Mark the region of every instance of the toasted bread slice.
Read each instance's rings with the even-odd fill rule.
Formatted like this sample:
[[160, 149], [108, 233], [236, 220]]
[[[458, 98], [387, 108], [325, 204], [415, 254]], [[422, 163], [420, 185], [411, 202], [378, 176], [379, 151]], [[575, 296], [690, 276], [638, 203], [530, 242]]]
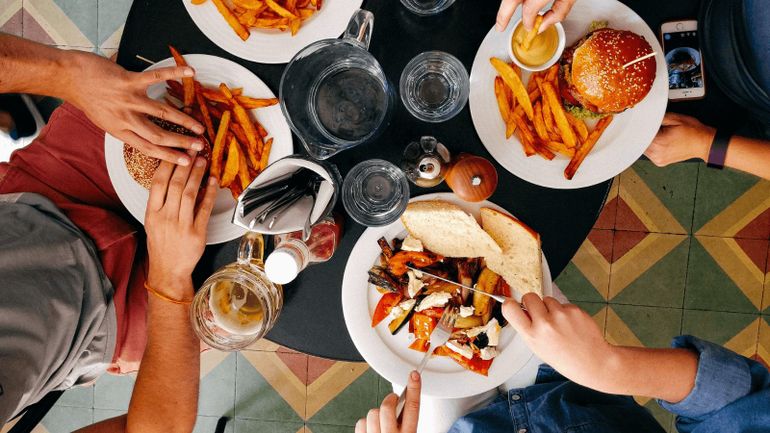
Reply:
[[447, 202], [435, 200], [436, 201], [419, 201], [410, 203], [402, 215], [401, 220], [409, 233], [422, 242], [425, 249], [446, 257], [482, 257], [502, 254], [502, 249], [495, 242], [490, 235], [483, 230], [474, 217], [468, 214], [456, 205]]
[[523, 295], [530, 292], [536, 293], [542, 297], [542, 259], [540, 239], [539, 234], [520, 221], [504, 213], [488, 208], [482, 208], [480, 213], [483, 228], [496, 242], [502, 249], [502, 253], [485, 256], [487, 267], [504, 278], [509, 285]]

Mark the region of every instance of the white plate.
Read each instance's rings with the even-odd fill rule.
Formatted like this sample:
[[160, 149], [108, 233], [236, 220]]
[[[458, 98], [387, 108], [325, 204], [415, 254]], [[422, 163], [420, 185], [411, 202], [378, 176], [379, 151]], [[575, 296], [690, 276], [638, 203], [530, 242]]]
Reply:
[[214, 43], [228, 52], [244, 59], [262, 63], [279, 64], [289, 62], [293, 56], [306, 46], [319, 40], [339, 37], [344, 32], [351, 17], [360, 7], [363, 0], [325, 0], [321, 9], [303, 23], [297, 34], [292, 37], [290, 31], [250, 28], [251, 36], [245, 41], [241, 40], [218, 11], [212, 1], [208, 1], [201, 5], [193, 5], [190, 0], [181, 0], [197, 27]]
[[[209, 87], [216, 87], [221, 83], [225, 83], [231, 88], [242, 87], [244, 94], [258, 98], [274, 98], [274, 94], [265, 83], [248, 70], [232, 61], [209, 55], [193, 54], [183, 56], [188, 64], [196, 70], [196, 80]], [[123, 204], [136, 219], [143, 223], [149, 192], [132, 178], [126, 167], [123, 155], [123, 141], [105, 133], [105, 156], [108, 173], [114, 188]], [[274, 139], [270, 155], [269, 164], [293, 153], [292, 136], [287, 122], [277, 104], [270, 107], [251, 110], [252, 115], [265, 127], [269, 134]], [[241, 236], [246, 230], [230, 223], [236, 203], [228, 189], [220, 189], [217, 195], [216, 202], [209, 223], [207, 235], [207, 244], [215, 244], [225, 242]], [[149, 97], [159, 100], [166, 94], [166, 83], [158, 83], [148, 88], [147, 93]], [[169, 58], [152, 65], [148, 70], [175, 65], [173, 59]]]
[[[376, 240], [383, 236], [390, 241], [395, 238], [402, 238], [407, 233], [400, 219], [388, 226], [369, 228], [364, 231], [351, 252], [343, 277], [342, 294], [343, 311], [346, 325], [353, 342], [364, 359], [377, 373], [398, 386], [405, 386], [408, 373], [417, 367], [423, 354], [408, 348], [411, 334], [403, 330], [394, 336], [390, 334], [386, 324], [382, 323], [375, 328], [371, 328], [371, 316], [382, 295], [368, 282], [367, 272], [376, 261], [381, 252]], [[449, 358], [437, 357], [430, 360], [422, 374], [422, 392], [430, 397], [457, 398], [475, 395], [494, 388], [513, 376], [528, 363], [533, 354], [520, 337], [509, 324], [501, 332], [499, 356], [495, 359], [486, 377], [465, 369]], [[498, 206], [487, 201], [478, 203], [464, 202], [451, 193], [437, 193], [416, 197], [411, 201], [432, 200], [437, 199], [454, 203], [478, 218], [481, 207], [488, 207], [509, 213]], [[545, 295], [550, 296], [553, 292], [551, 276], [547, 261], [543, 255], [543, 283]]]
[[[493, 89], [496, 72], [489, 61], [490, 56], [508, 60], [506, 35], [511, 31], [498, 32], [493, 28], [484, 39], [477, 53], [471, 72], [470, 108], [474, 126], [482, 142], [495, 160], [514, 175], [531, 183], [546, 187], [565, 189], [587, 187], [611, 179], [634, 163], [651, 143], [661, 124], [667, 104], [668, 88], [666, 63], [656, 36], [646, 23], [632, 10], [616, 0], [577, 0], [567, 19], [563, 22], [568, 47], [584, 36], [593, 20], [607, 20], [611, 28], [631, 31], [644, 36], [656, 53], [657, 70], [655, 80], [649, 94], [636, 106], [616, 116], [581, 166], [572, 180], [567, 180], [563, 174], [569, 159], [558, 154], [551, 162], [538, 156], [526, 157], [516, 136], [505, 140], [505, 127], [500, 116]], [[510, 23], [515, 23], [521, 15], [519, 8]], [[529, 74], [524, 72], [525, 84]]]

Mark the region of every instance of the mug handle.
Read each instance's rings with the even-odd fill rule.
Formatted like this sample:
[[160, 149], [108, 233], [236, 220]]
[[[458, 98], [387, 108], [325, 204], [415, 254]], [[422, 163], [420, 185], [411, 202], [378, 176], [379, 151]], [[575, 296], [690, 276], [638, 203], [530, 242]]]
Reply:
[[242, 238], [239, 246], [237, 260], [238, 264], [245, 264], [249, 265], [255, 262], [260, 265], [263, 263], [264, 255], [264, 239], [261, 233], [249, 231]]
[[374, 15], [369, 11], [363, 9], [359, 9], [354, 13], [349, 22], [342, 39], [360, 46], [367, 50], [368, 50], [374, 25]]

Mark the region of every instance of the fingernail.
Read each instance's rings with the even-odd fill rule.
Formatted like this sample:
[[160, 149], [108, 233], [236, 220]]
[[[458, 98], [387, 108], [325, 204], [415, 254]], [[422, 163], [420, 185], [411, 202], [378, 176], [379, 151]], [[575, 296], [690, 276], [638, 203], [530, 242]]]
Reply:
[[412, 371], [410, 375], [412, 380], [414, 381], [418, 381], [420, 380], [420, 376], [418, 372], [417, 374], [417, 371]]
[[186, 153], [192, 158], [196, 156], [197, 155], [197, 151], [193, 149], [188, 149]]
[[184, 156], [178, 158], [178, 164], [182, 166], [186, 166], [189, 165], [190, 161], [188, 157]]
[[203, 150], [203, 143], [199, 141], [194, 141], [191, 146], [192, 149], [196, 151], [200, 151]]
[[205, 165], [205, 161], [203, 158], [199, 157], [195, 159], [195, 166], [197, 167], [201, 167]]
[[187, 77], [191, 77], [194, 76], [195, 73], [193, 69], [191, 68], [187, 68], [183, 70], [183, 75]]
[[195, 132], [197, 134], [202, 134], [205, 130], [205, 128], [201, 125], [197, 125], [193, 127], [193, 132]]

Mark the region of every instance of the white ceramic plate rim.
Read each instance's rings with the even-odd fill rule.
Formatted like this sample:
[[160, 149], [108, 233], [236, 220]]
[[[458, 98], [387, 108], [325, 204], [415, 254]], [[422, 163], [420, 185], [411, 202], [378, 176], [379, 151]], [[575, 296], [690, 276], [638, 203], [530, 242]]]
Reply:
[[[345, 269], [342, 288], [342, 300], [345, 323], [355, 346], [366, 361], [377, 373], [398, 386], [404, 386], [409, 372], [414, 369], [421, 358], [421, 353], [408, 349], [407, 332], [403, 330], [395, 336], [391, 336], [384, 322], [375, 328], [371, 328], [371, 315], [381, 295], [367, 282], [367, 272], [380, 254], [376, 240], [383, 236], [389, 240], [404, 233], [404, 227], [400, 219], [390, 225], [366, 229], [352, 250]], [[493, 363], [487, 377], [465, 370], [449, 358], [434, 358], [427, 365], [422, 375], [423, 395], [445, 398], [459, 398], [479, 394], [499, 386], [523, 368], [533, 355], [519, 334], [509, 325], [502, 329], [501, 342], [507, 342]], [[488, 201], [477, 203], [464, 202], [451, 193], [435, 193], [415, 197], [410, 201], [435, 200], [444, 200], [455, 204], [478, 217], [480, 207], [489, 207], [509, 213], [500, 207]], [[553, 289], [550, 271], [546, 259], [543, 255], [543, 282], [545, 295], [552, 295]]]
[[[245, 94], [260, 98], [274, 98], [274, 94], [267, 85], [247, 69], [231, 61], [210, 55], [192, 54], [183, 56], [188, 64], [196, 70], [196, 79], [206, 86], [218, 86], [221, 81], [232, 87], [243, 87]], [[122, 203], [137, 220], [143, 224], [149, 192], [133, 180], [126, 167], [123, 155], [123, 142], [109, 134], [105, 134], [105, 157], [108, 173], [113, 186]], [[207, 244], [223, 243], [241, 236], [246, 230], [231, 222], [236, 203], [228, 189], [219, 189], [214, 210], [210, 219], [207, 234]], [[287, 122], [278, 105], [252, 110], [252, 115], [262, 123], [274, 140], [269, 160], [269, 164], [293, 153], [292, 136]], [[159, 100], [161, 95], [165, 94], [165, 83], [158, 83], [148, 88], [148, 96]], [[173, 58], [167, 58], [148, 68], [150, 70], [174, 65]]]
[[[505, 139], [505, 127], [499, 114], [493, 89], [494, 78], [497, 74], [489, 62], [491, 56], [508, 59], [507, 38], [511, 29], [501, 32], [491, 29], [481, 44], [473, 63], [470, 80], [471, 88], [469, 101], [474, 127], [481, 140], [494, 159], [515, 176], [534, 184], [550, 188], [571, 189], [591, 186], [612, 178], [633, 164], [651, 143], [659, 128], [666, 109], [668, 98], [667, 68], [662, 49], [656, 36], [646, 23], [632, 10], [616, 0], [578, 0], [564, 23], [568, 47], [583, 36], [593, 20], [608, 19], [610, 28], [627, 29], [643, 36], [656, 52], [657, 72], [652, 88], [644, 100], [631, 109], [616, 116], [581, 166], [572, 180], [564, 179], [563, 172], [569, 160], [560, 154], [551, 162], [538, 156], [526, 157], [516, 136]], [[522, 14], [519, 8], [510, 23], [516, 23]]]
[[241, 58], [261, 63], [275, 64], [288, 63], [295, 54], [308, 45], [319, 40], [339, 37], [345, 30], [350, 19], [356, 10], [360, 8], [363, 0], [325, 0], [321, 9], [309, 19], [305, 21], [296, 35], [292, 37], [289, 31], [282, 32], [277, 30], [261, 29], [251, 29], [251, 35], [245, 42], [240, 39], [217, 10], [213, 2], [208, 1], [201, 5], [193, 5], [190, 0], [181, 0], [190, 16], [196, 25], [207, 38], [226, 51]]

